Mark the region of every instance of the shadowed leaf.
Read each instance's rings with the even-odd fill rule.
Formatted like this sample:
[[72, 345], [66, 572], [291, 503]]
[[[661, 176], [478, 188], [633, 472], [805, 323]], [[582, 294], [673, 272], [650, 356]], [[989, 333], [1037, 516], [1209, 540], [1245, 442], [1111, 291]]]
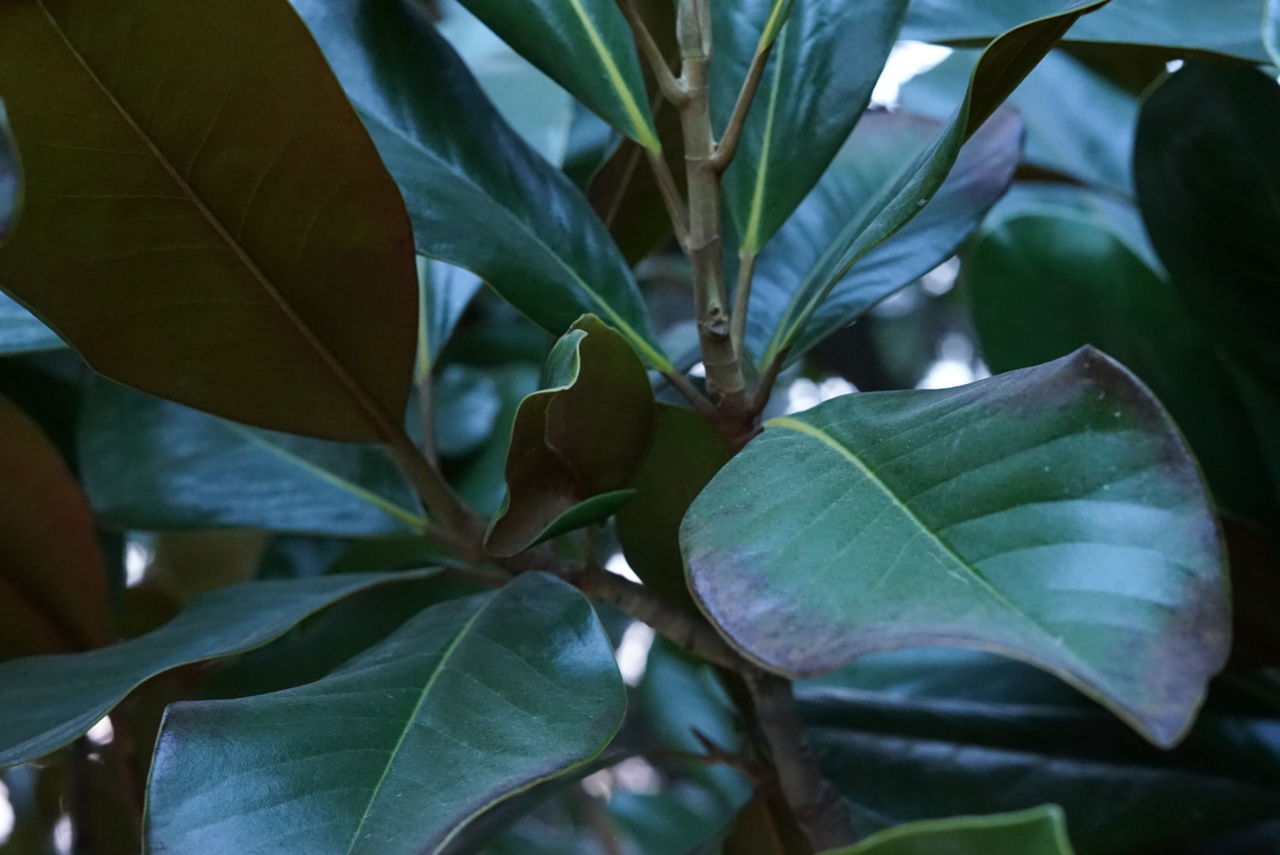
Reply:
[[838, 850], [832, 850], [826, 855], [1073, 855], [1061, 810], [1055, 806], [1045, 806], [1016, 813], [992, 816], [964, 817], [922, 821], [882, 831], [854, 846]]

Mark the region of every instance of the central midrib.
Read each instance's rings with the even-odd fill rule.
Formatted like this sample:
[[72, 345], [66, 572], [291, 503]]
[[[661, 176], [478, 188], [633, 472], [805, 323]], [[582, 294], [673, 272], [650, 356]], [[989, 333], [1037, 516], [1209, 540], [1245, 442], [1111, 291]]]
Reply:
[[396, 431], [388, 416], [361, 385], [347, 371], [329, 348], [310, 328], [242, 246], [233, 238], [221, 220], [205, 203], [157, 144], [116, 97], [66, 34], [43, 0], [34, 1], [61, 42], [115, 111], [136, 135], [206, 222], [285, 316], [302, 339], [320, 358], [326, 367], [368, 419], [377, 434], [389, 442], [393, 441]]

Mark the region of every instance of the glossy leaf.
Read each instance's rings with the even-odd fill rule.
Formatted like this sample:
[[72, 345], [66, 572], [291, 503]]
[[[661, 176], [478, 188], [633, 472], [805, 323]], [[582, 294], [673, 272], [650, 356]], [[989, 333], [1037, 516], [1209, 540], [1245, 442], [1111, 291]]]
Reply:
[[539, 370], [533, 365], [516, 363], [492, 373], [500, 400], [500, 407], [495, 420], [493, 433], [482, 447], [456, 466], [453, 479], [460, 496], [479, 513], [489, 517], [496, 514], [506, 499], [505, 465], [516, 415], [524, 399], [539, 389]]
[[88, 502], [57, 449], [30, 417], [6, 398], [0, 397], [0, 556], [0, 659], [46, 652], [63, 652], [99, 646], [111, 640], [107, 614], [106, 570]]
[[826, 775], [853, 806], [859, 829], [864, 832], [923, 819], [1018, 810], [1051, 801], [1064, 809], [1071, 838], [1080, 855], [1131, 855], [1138, 852], [1246, 852], [1194, 844], [1205, 836], [1280, 818], [1280, 721], [1239, 700], [1213, 699], [1185, 741], [1171, 752], [1154, 748], [1066, 687], [1025, 665], [980, 653], [931, 649], [873, 655], [814, 685], [799, 686], [801, 711]]
[[1280, 65], [1280, 0], [1268, 0], [1263, 26], [1263, 41], [1273, 64]]
[[1023, 24], [999, 36], [980, 57], [961, 106], [934, 142], [926, 149], [845, 226], [797, 288], [762, 358], [766, 365], [789, 351], [826, 297], [858, 261], [897, 232], [924, 208], [939, 190], [955, 164], [965, 141], [971, 138], [1068, 28], [1083, 16], [1106, 5], [1108, 0], [1077, 1], [1064, 11]]
[[628, 564], [640, 579], [671, 602], [694, 608], [685, 581], [678, 537], [680, 522], [692, 501], [733, 453], [729, 444], [707, 420], [687, 408], [658, 403], [654, 420], [652, 439], [630, 482], [636, 494], [617, 514], [617, 535]]
[[1174, 74], [1147, 99], [1140, 120], [1134, 160], [1140, 206], [1153, 244], [1189, 305], [1227, 352], [1267, 388], [1280, 389], [1280, 316], [1274, 308], [1280, 298], [1280, 243], [1274, 238], [1280, 231], [1280, 85], [1261, 72], [1244, 66], [1189, 66]]
[[418, 368], [416, 374], [419, 379], [432, 369], [441, 351], [472, 300], [483, 284], [479, 278], [467, 271], [441, 262], [420, 259], [420, 290]]
[[882, 831], [853, 846], [838, 850], [831, 850], [827, 855], [1074, 855], [1068, 839], [1061, 810], [1055, 806], [1044, 806], [1016, 813], [991, 816], [954, 817], [945, 819], [923, 821]]
[[460, 457], [477, 450], [494, 435], [496, 424], [502, 405], [497, 383], [487, 374], [467, 365], [449, 365], [441, 371], [433, 386], [436, 396], [436, 443], [439, 454], [445, 457]]
[[0, 292], [0, 355], [8, 355], [43, 351], [62, 348], [66, 346], [59, 336], [23, 307], [4, 294]]
[[773, 420], [711, 483], [690, 508], [680, 531], [692, 591], [703, 609], [741, 652], [778, 673], [801, 676], [830, 671], [868, 653], [929, 644], [985, 649], [1031, 662], [1086, 692], [1160, 746], [1178, 742], [1203, 698], [1206, 680], [1222, 667], [1229, 645], [1229, 612], [1222, 546], [1199, 472], [1178, 432], [1150, 393], [1111, 358], [1087, 348], [1049, 364], [998, 376], [957, 389], [857, 394], [836, 399], [800, 415]]
[[420, 579], [436, 571], [425, 570], [402, 573], [332, 575], [299, 580], [256, 581], [221, 589], [197, 599], [174, 620], [139, 638], [84, 653], [29, 657], [0, 664], [0, 715], [7, 724], [0, 736], [0, 768], [42, 757], [81, 736], [139, 685], [158, 674], [185, 665], [245, 652], [274, 640], [308, 616], [345, 597], [382, 584]]
[[[1021, 155], [1022, 125], [1013, 111], [1001, 111], [963, 147], [954, 169], [927, 205], [902, 229], [864, 256], [838, 281], [791, 346], [789, 355], [794, 359], [895, 292], [918, 279], [948, 258], [1010, 185]], [[856, 219], [894, 177], [936, 134], [940, 126], [932, 120], [905, 113], [874, 112], [866, 115], [823, 179], [761, 255], [756, 269], [747, 332], [748, 349], [757, 354], [767, 353], [771, 337], [785, 317], [806, 274], [846, 223]]]
[[497, 592], [429, 608], [385, 640], [320, 681], [279, 693], [240, 700], [175, 704], [166, 714], [149, 787], [147, 833], [152, 852], [233, 851], [247, 854], [289, 851], [391, 855], [440, 852], [471, 818], [515, 793], [588, 762], [605, 748], [620, 726], [626, 706], [624, 689], [607, 639], [590, 604], [570, 586], [542, 574], [525, 574]]
[[337, 443], [266, 431], [231, 422], [105, 382], [90, 385], [81, 419], [79, 444], [85, 485], [99, 520], [106, 526], [123, 530], [152, 530], [238, 527], [342, 535], [373, 535], [420, 529], [423, 523], [415, 496], [382, 447]]
[[[1068, 41], [1171, 48], [1171, 56], [1185, 55], [1189, 50], [1223, 54], [1255, 61], [1265, 60], [1265, 53], [1258, 36], [1259, 2], [1245, 0], [1180, 0], [1177, 15], [1172, 14], [1165, 0], [1122, 0], [1076, 24], [1065, 37]], [[1063, 0], [1004, 0], [1000, 4], [979, 0], [912, 0], [902, 38], [922, 41], [955, 44], [981, 43], [1022, 20], [1058, 11]]]
[[401, 188], [409, 208], [420, 253], [472, 271], [535, 322], [559, 335], [584, 313], [596, 313], [618, 329], [654, 367], [670, 367], [649, 333], [646, 311], [628, 266], [580, 191], [517, 136], [492, 107], [458, 57], [421, 13], [403, 0], [291, 0], [319, 42]]
[[486, 548], [495, 555], [510, 556], [551, 537], [608, 517], [633, 495], [627, 484], [647, 446], [654, 417], [654, 402], [647, 374], [626, 339], [590, 314], [580, 319], [552, 350], [544, 376], [544, 389], [525, 398], [516, 416], [505, 471], [509, 495], [486, 535]]
[[12, 137], [4, 102], [0, 99], [0, 246], [7, 240], [17, 218], [22, 200], [22, 173], [17, 146]]
[[514, 4], [505, 0], [461, 0], [462, 4], [522, 54], [617, 129], [656, 153], [661, 149], [647, 105], [648, 101], [630, 28], [614, 0], [531, 0]]
[[236, 420], [280, 430], [354, 441], [387, 440], [403, 411], [414, 357], [413, 266], [409, 223], [393, 183], [307, 32], [283, 0], [233, 0], [211, 4], [188, 0], [109, 0], [87, 4], [57, 0], [19, 0], [0, 8], [0, 90], [7, 92], [13, 128], [22, 146], [28, 187], [22, 221], [0, 256], [0, 283], [69, 340], [98, 371], [134, 387]]
[[1043, 363], [1089, 343], [1105, 350], [1135, 372], [1155, 393], [1185, 433], [1220, 501], [1240, 514], [1266, 519], [1274, 512], [1274, 497], [1256, 475], [1261, 459], [1249, 418], [1209, 337], [1175, 291], [1109, 231], [1089, 220], [1062, 216], [1028, 215], [1007, 220], [986, 234], [968, 255], [963, 275], [970, 294], [985, 361], [996, 373]]
[[772, 52], [744, 130], [741, 145], [724, 177], [725, 203], [737, 227], [742, 252], [757, 254], [818, 181], [864, 111], [905, 16], [907, 0], [860, 4], [837, 0], [808, 0], [799, 4], [777, 0], [752, 0], [748, 2], [712, 3], [715, 44], [712, 86], [713, 115], [720, 128], [726, 125], [751, 62], [760, 45], [776, 35]]

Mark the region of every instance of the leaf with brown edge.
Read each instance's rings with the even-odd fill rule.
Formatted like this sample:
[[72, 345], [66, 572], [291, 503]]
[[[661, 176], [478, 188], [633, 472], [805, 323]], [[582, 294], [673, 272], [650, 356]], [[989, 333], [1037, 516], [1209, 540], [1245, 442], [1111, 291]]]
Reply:
[[118, 381], [222, 416], [262, 427], [348, 441], [386, 441], [404, 412], [415, 347], [415, 273], [409, 220], [395, 186], [311, 36], [285, 0], [96, 0], [14, 0], [0, 4], [0, 83], [23, 155], [26, 183], [23, 217], [0, 255], [0, 283], [78, 349], [96, 369]]
[[720, 472], [694, 502], [681, 525], [681, 541], [692, 591], [701, 608], [735, 647], [765, 668], [796, 678], [829, 672], [873, 652], [941, 645], [984, 650], [1032, 663], [1083, 691], [1160, 747], [1179, 742], [1203, 700], [1207, 681], [1223, 667], [1230, 645], [1230, 613], [1223, 547], [1204, 483], [1184, 440], [1154, 396], [1122, 366], [1090, 347], [1061, 359], [957, 388], [846, 395], [795, 416], [775, 419]]
[[544, 371], [544, 388], [524, 399], [516, 416], [506, 463], [507, 499], [490, 526], [485, 546], [493, 555], [510, 556], [558, 534], [607, 518], [634, 494], [628, 487], [632, 473], [648, 445], [654, 414], [654, 400], [646, 371], [628, 341], [593, 315], [583, 315], [555, 345]]
[[34, 422], [8, 399], [0, 397], [0, 499], [0, 660], [39, 653], [71, 652], [100, 646], [112, 640], [107, 618], [106, 572], [88, 502], [58, 451]]

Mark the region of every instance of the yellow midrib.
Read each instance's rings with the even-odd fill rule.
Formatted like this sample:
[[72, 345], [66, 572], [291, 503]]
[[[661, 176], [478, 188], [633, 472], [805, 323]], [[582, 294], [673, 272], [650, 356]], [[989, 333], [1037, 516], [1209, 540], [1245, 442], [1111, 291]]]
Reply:
[[645, 114], [628, 86], [613, 56], [580, 0], [568, 0], [577, 16], [582, 27], [599, 58], [611, 85], [626, 113], [636, 136], [636, 141], [655, 154], [659, 154], [663, 148]]

